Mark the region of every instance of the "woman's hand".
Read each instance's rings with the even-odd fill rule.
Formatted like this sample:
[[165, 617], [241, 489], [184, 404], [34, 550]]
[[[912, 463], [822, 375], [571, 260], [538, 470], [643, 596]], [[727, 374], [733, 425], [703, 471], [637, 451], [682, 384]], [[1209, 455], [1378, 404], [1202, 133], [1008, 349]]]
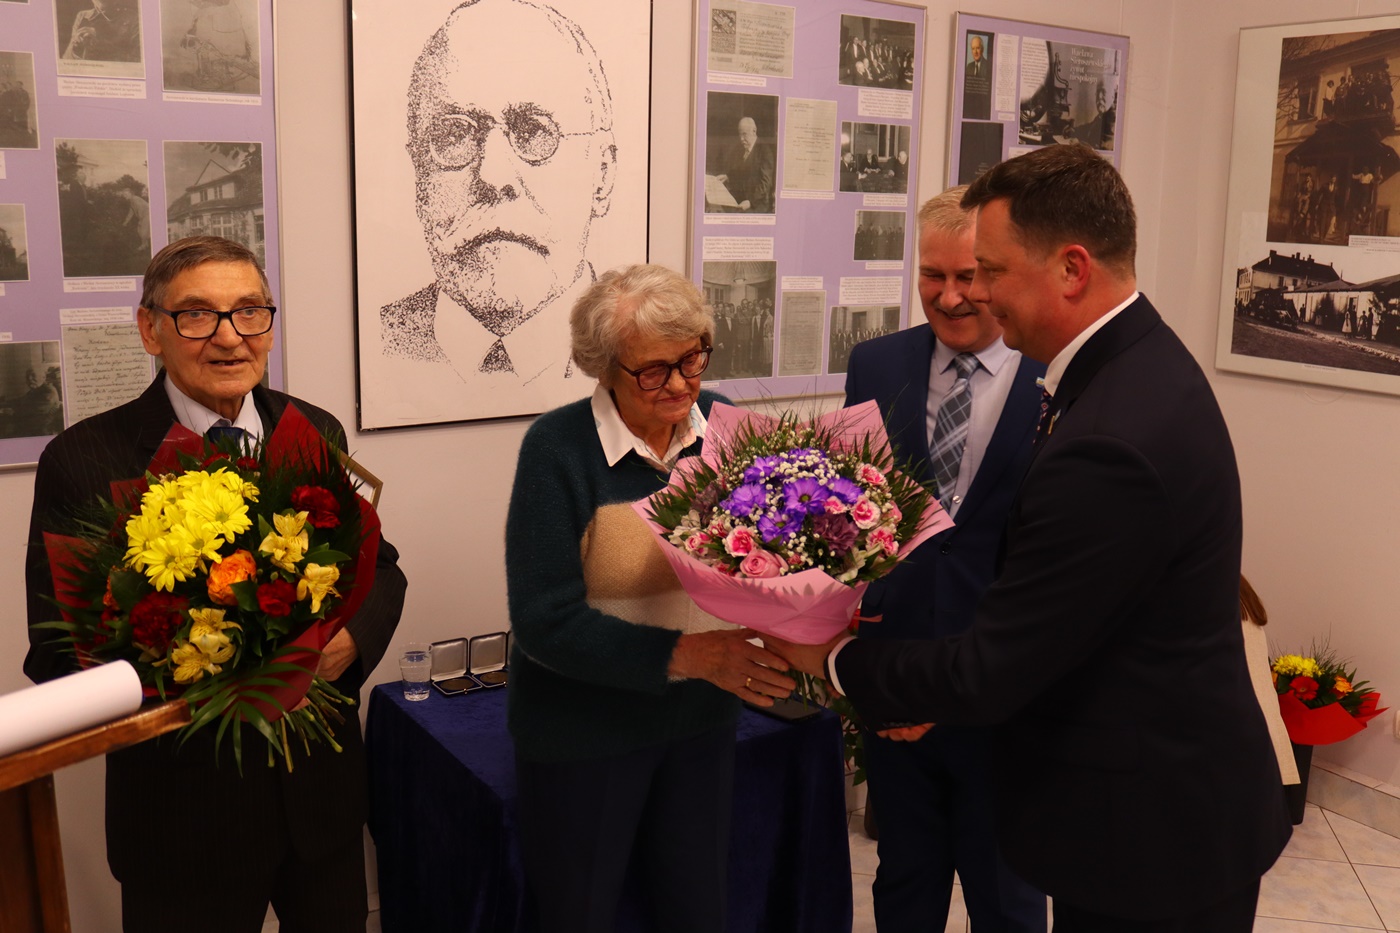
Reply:
[[787, 697], [796, 687], [795, 681], [782, 673], [789, 669], [788, 663], [774, 653], [747, 641], [756, 634], [747, 629], [723, 630], [681, 635], [674, 647], [667, 675], [674, 677], [703, 679], [755, 705], [771, 707], [774, 698]]

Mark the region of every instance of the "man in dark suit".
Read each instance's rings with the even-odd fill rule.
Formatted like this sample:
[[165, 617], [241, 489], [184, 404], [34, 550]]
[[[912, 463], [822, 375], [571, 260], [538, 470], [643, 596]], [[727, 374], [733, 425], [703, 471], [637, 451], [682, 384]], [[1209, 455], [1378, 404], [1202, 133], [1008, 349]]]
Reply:
[[[965, 186], [932, 197], [919, 211], [919, 296], [929, 327], [919, 326], [859, 344], [852, 351], [846, 377], [846, 406], [875, 399], [885, 420], [898, 458], [912, 462], [915, 477], [937, 493], [957, 525], [924, 543], [887, 577], [869, 586], [861, 615], [881, 618], [861, 629], [871, 639], [928, 638], [961, 633], [971, 625], [978, 599], [995, 576], [996, 555], [1007, 513], [1031, 455], [1044, 366], [1005, 346], [998, 321], [967, 297], [974, 273], [974, 216], [959, 205]], [[883, 931], [935, 930], [945, 926], [956, 870], [970, 918], [979, 931], [1046, 931], [1045, 898], [1007, 869], [997, 851], [988, 729], [942, 726], [910, 744], [864, 734], [871, 802], [879, 823], [879, 866], [873, 887], [876, 924]], [[972, 402], [965, 421], [952, 414], [965, 392]], [[932, 459], [931, 450], [947, 446], [947, 456]]]
[[[240, 778], [226, 742], [216, 765], [212, 729], [201, 732], [181, 748], [169, 735], [107, 756], [106, 824], [109, 867], [122, 886], [123, 928], [130, 933], [182, 933], [189, 930], [258, 933], [270, 901], [285, 932], [363, 931], [367, 913], [362, 833], [367, 791], [358, 709], [353, 707], [334, 731], [342, 753], [323, 745], [296, 757], [294, 770], [264, 764], [259, 745], [250, 743]], [[334, 443], [344, 447], [345, 431], [330, 413], [259, 384], [273, 340], [268, 283], [251, 251], [217, 237], [191, 237], [162, 248], [146, 270], [138, 322], [145, 350], [161, 359], [163, 370], [143, 394], [131, 402], [77, 423], [50, 442], [38, 461], [26, 571], [29, 622], [53, 620], [51, 577], [42, 532], [72, 533], [80, 511], [109, 494], [109, 481], [141, 476], [168, 430], [177, 422], [201, 434], [215, 425], [242, 429], [255, 438], [269, 435], [292, 404]], [[318, 673], [352, 698], [381, 658], [398, 623], [406, 586], [394, 548], [381, 539], [374, 583], [362, 606], [325, 648]], [[59, 633], [31, 628], [25, 673], [38, 683], [71, 672], [74, 662], [53, 640]], [[186, 817], [195, 822], [175, 832], [191, 846], [195, 876], [190, 876], [164, 837]], [[217, 312], [212, 332], [200, 317]]]
[[772, 145], [759, 141], [756, 121], [750, 117], [742, 117], [738, 124], [738, 143], [730, 149], [724, 161], [725, 173], [715, 176], [724, 184], [736, 201], [738, 212], [769, 214], [774, 212], [774, 190], [776, 166], [776, 155]]
[[773, 644], [801, 670], [827, 673], [869, 725], [902, 739], [918, 737], [927, 727], [899, 724], [998, 725], [997, 818], [1001, 852], [1013, 870], [1054, 899], [1055, 933], [1242, 933], [1252, 928], [1261, 877], [1281, 852], [1291, 831], [1265, 723], [1250, 688], [1239, 621], [1238, 588], [1242, 526], [1238, 474], [1227, 428], [1204, 373], [1134, 284], [1136, 219], [1128, 192], [1113, 167], [1084, 146], [1060, 144], [1003, 162], [973, 183], [962, 203], [978, 209], [973, 300], [987, 303], [1012, 347], [1049, 364], [1045, 384], [1049, 395], [1033, 457], [1009, 515], [1002, 571], [978, 605], [973, 626], [961, 635], [921, 642], [862, 639], [811, 647]]

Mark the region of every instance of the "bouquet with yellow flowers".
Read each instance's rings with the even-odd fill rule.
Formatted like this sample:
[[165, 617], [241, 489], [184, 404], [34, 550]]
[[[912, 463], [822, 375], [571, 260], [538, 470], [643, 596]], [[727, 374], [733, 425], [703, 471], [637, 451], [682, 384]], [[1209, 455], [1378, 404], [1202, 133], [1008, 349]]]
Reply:
[[335, 450], [296, 409], [290, 407], [265, 445], [242, 450], [233, 442], [214, 444], [176, 424], [142, 478], [112, 483], [112, 495], [76, 537], [44, 534], [61, 620], [39, 624], [57, 630], [82, 667], [125, 659], [136, 668], [148, 696], [182, 696], [193, 714], [185, 736], [217, 721], [216, 747], [229, 732], [236, 761], [242, 767], [241, 724], [247, 721], [269, 742], [268, 762], [278, 752], [291, 768], [291, 740], [296, 737], [308, 753], [311, 740], [324, 741], [339, 751], [332, 732], [346, 698], [315, 674], [320, 652], [360, 604], [372, 583], [379, 540], [379, 519], [341, 463]]
[[1309, 656], [1290, 654], [1281, 655], [1272, 662], [1273, 679], [1279, 698], [1280, 710], [1291, 741], [1298, 745], [1318, 745], [1335, 743], [1361, 731], [1369, 721], [1386, 709], [1377, 707], [1381, 696], [1369, 687], [1368, 681], [1357, 681], [1355, 668], [1349, 668], [1325, 645], [1312, 647]]

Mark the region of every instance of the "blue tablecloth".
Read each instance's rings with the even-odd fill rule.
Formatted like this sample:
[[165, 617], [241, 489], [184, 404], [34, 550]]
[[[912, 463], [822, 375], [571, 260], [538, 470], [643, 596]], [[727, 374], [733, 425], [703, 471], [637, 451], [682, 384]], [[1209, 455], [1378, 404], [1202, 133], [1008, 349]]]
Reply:
[[[375, 688], [370, 697], [366, 737], [370, 783], [370, 828], [377, 848], [381, 922], [384, 933], [437, 933], [443, 931], [514, 933], [521, 929], [522, 871], [517, 838], [514, 751], [505, 723], [505, 689], [448, 697], [434, 693], [424, 702], [407, 702], [396, 682]], [[852, 897], [838, 719], [830, 712], [792, 725], [746, 710], [739, 723], [730, 863], [728, 930], [740, 933], [851, 933]], [[635, 888], [629, 892], [619, 920], [622, 931], [649, 931]]]

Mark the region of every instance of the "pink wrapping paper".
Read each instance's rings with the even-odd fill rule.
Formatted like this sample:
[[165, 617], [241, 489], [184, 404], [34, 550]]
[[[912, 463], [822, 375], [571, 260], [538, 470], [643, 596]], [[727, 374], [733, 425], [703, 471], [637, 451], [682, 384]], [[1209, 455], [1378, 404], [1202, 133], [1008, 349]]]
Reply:
[[[723, 620], [798, 644], [822, 644], [848, 629], [868, 584], [840, 583], [823, 570], [813, 569], [773, 578], [731, 577], [668, 542], [668, 532], [651, 518], [649, 497], [631, 505], [647, 524], [688, 595], [705, 611]], [[878, 407], [873, 401], [821, 415], [814, 424], [837, 432], [837, 444], [853, 449], [867, 436], [876, 449], [890, 445]], [[702, 460], [717, 468], [725, 450], [746, 421], [761, 430], [778, 426], [778, 418], [715, 402], [709, 416]], [[923, 515], [923, 528], [910, 540], [900, 545], [900, 555], [909, 554], [926, 539], [953, 526], [953, 521], [934, 499]], [[695, 457], [677, 463], [670, 479], [675, 486], [696, 467]]]

